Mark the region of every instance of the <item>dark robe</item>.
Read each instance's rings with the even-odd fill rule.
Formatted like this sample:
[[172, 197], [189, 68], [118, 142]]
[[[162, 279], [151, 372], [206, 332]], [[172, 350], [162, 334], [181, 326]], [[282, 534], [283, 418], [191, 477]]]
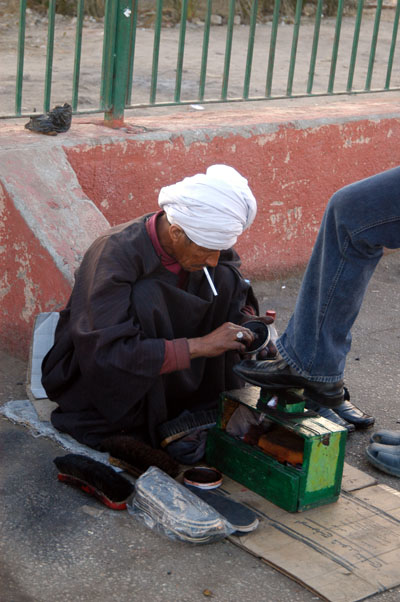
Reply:
[[203, 271], [188, 272], [184, 289], [178, 287], [179, 276], [163, 267], [146, 230], [145, 221], [149, 216], [144, 216], [131, 222], [113, 228], [97, 239], [86, 253], [76, 275], [74, 287], [66, 308], [61, 312], [53, 346], [44, 359], [42, 367], [42, 383], [50, 399], [56, 401], [59, 407], [52, 413], [51, 421], [55, 427], [89, 446], [97, 447], [103, 438], [114, 433], [129, 433], [155, 446], [159, 444], [157, 426], [181, 413], [185, 409], [195, 410], [213, 407], [222, 391], [240, 387], [241, 383], [231, 370], [232, 363], [239, 359], [236, 353], [229, 352], [214, 358], [199, 358], [191, 360], [190, 369], [159, 375], [164, 359], [164, 340], [201, 337], [227, 321], [242, 323], [244, 316], [242, 308], [249, 303], [258, 310], [252, 289], [239, 273], [240, 259], [233, 249], [222, 251], [217, 267], [209, 270], [219, 295], [214, 297]]

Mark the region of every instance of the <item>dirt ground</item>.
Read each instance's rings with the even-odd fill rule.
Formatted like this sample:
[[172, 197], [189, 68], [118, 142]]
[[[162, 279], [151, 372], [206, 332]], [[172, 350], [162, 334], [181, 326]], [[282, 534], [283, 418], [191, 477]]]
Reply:
[[[46, 60], [47, 18], [28, 9], [26, 20], [25, 51], [22, 108], [24, 114], [43, 110], [44, 76]], [[103, 33], [103, 22], [87, 17], [84, 21], [78, 111], [99, 108]], [[71, 102], [76, 19], [57, 15], [55, 33], [51, 105]], [[18, 15], [5, 12], [1, 15], [5, 3], [0, 1], [0, 115], [12, 115], [14, 111], [15, 83], [17, 65]], [[141, 26], [137, 29], [131, 104], [149, 103], [154, 37], [154, 29]], [[162, 28], [157, 83], [157, 102], [173, 101], [175, 87], [179, 32], [179, 26]], [[203, 28], [203, 23], [188, 23], [183, 68], [181, 99], [197, 101], [198, 95]], [[218, 99], [221, 93], [226, 41], [226, 25], [211, 27], [208, 60], [205, 100]], [[228, 95], [228, 99], [242, 97], [246, 63], [249, 29], [248, 25], [234, 25]], [[294, 25], [282, 19], [278, 31], [272, 91], [273, 96], [286, 95]], [[271, 32], [271, 22], [257, 24], [250, 89], [250, 97], [263, 96], [265, 92], [268, 56]], [[393, 6], [385, 4], [381, 18], [371, 89], [384, 88], [387, 64], [392, 36], [394, 13]], [[322, 18], [320, 37], [315, 73], [313, 93], [325, 93], [328, 85], [335, 26], [335, 18]], [[314, 17], [303, 16], [298, 43], [296, 66], [293, 85], [293, 94], [303, 94], [306, 90], [314, 28]], [[375, 16], [375, 8], [365, 8], [363, 15], [353, 89], [364, 90]], [[355, 16], [344, 16], [342, 24], [334, 92], [340, 92], [346, 88], [355, 24]], [[391, 86], [400, 86], [399, 57], [394, 57]], [[340, 97], [344, 102], [350, 97]], [[315, 102], [324, 102], [323, 98]]]

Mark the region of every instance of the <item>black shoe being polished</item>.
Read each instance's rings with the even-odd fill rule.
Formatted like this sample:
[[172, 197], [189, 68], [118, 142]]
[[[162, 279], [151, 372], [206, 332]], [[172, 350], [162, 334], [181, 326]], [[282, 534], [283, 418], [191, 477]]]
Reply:
[[327, 419], [334, 423], [347, 429], [348, 433], [351, 433], [355, 431], [355, 426], [340, 417], [335, 410], [318, 405], [317, 403], [307, 399], [306, 404], [306, 408], [312, 410], [317, 413], [322, 417]]
[[317, 402], [319, 405], [330, 408], [336, 408], [344, 401], [343, 381], [341, 380], [334, 383], [327, 383], [311, 381], [302, 376], [295, 370], [288, 365], [284, 359], [280, 358], [272, 361], [264, 360], [266, 361], [243, 360], [233, 367], [234, 372], [245, 381], [262, 388], [274, 390], [280, 390], [292, 388], [303, 388], [305, 396]]
[[351, 402], [349, 393], [347, 388], [344, 386], [344, 400], [342, 404], [335, 408], [335, 412], [344, 420], [348, 422], [353, 424], [356, 428], [361, 429], [365, 429], [371, 427], [375, 422], [375, 418], [365, 413]]

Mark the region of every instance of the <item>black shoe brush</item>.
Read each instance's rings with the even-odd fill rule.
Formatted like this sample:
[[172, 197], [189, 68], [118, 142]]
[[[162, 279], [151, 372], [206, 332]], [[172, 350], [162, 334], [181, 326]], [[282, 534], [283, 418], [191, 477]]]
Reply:
[[188, 411], [177, 417], [161, 424], [158, 428], [158, 434], [160, 438], [162, 449], [170, 443], [175, 441], [183, 437], [200, 428], [210, 428], [216, 424], [218, 413], [217, 409], [213, 409], [211, 410], [201, 410], [194, 412], [190, 412]]
[[110, 508], [116, 510], [125, 510], [127, 500], [134, 490], [134, 485], [127, 479], [117, 473], [109, 466], [86, 456], [78, 454], [69, 454], [64, 456], [56, 457], [54, 462], [59, 471], [58, 480], [81, 489], [83, 491], [95, 497], [104, 504]]
[[151, 466], [155, 466], [174, 478], [180, 473], [180, 465], [171, 457], [167, 453], [160, 449], [156, 449], [128, 435], [115, 435], [104, 439], [101, 443], [101, 447], [102, 451], [107, 451], [110, 455], [110, 463], [123, 469], [136, 477], [143, 473]]

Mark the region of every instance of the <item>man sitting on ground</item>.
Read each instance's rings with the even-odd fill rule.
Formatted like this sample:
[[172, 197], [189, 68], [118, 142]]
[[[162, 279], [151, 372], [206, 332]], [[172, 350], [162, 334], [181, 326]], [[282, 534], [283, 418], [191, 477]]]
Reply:
[[[223, 165], [212, 165], [207, 171], [161, 189], [159, 197], [160, 211], [112, 228], [91, 245], [77, 271], [75, 284], [66, 308], [61, 312], [53, 346], [43, 361], [42, 381], [49, 398], [58, 404], [51, 417], [53, 425], [59, 430], [92, 447], [99, 447], [103, 439], [111, 435], [124, 433], [157, 447], [159, 443], [159, 426], [187, 411], [193, 412], [215, 408], [220, 392], [242, 386], [243, 382], [232, 372], [232, 366], [253, 339], [253, 333], [239, 324], [258, 312], [258, 305], [250, 286], [239, 271], [240, 258], [232, 248], [240, 234], [252, 224], [256, 214], [256, 201], [245, 179], [234, 168]], [[203, 268], [209, 268], [209, 280]]]

